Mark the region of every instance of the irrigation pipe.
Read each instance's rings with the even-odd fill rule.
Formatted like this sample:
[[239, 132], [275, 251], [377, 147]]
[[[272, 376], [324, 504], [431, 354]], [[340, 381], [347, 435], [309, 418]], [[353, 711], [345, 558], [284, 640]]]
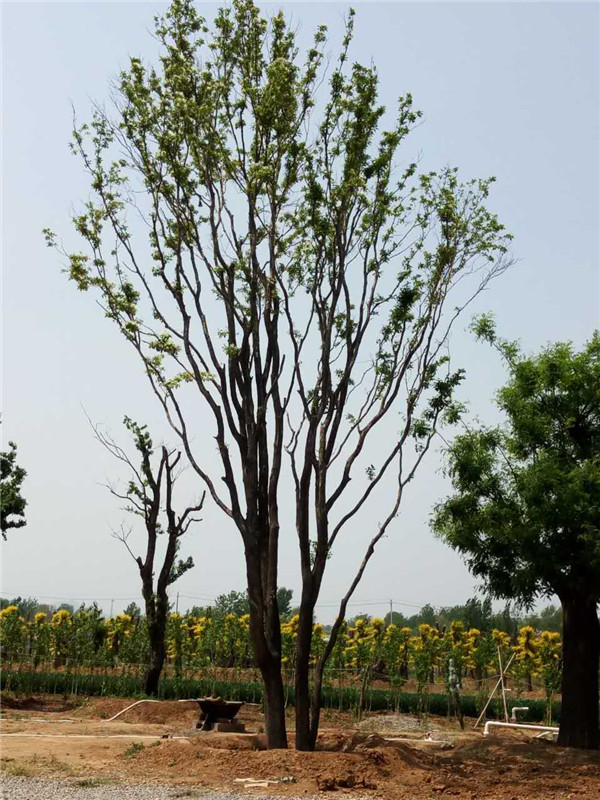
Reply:
[[524, 706], [518, 707], [520, 706], [513, 706], [511, 710], [511, 716], [509, 721], [514, 723], [518, 721], [517, 712], [529, 712], [529, 707]]
[[529, 730], [533, 730], [543, 732], [559, 733], [559, 727], [534, 725], [519, 723], [510, 723], [493, 721], [489, 721], [485, 723], [483, 736], [491, 736], [491, 728], [496, 727]]
[[[143, 699], [135, 702], [120, 711], [112, 717], [105, 721], [110, 722], [116, 719], [122, 715], [127, 711], [140, 704], [145, 703], [156, 703], [164, 701], [149, 699]], [[193, 699], [181, 699], [177, 702], [198, 702], [198, 699], [191, 698]]]
[[159, 702], [158, 700], [145, 699], [134, 702], [107, 720], [105, 722], [111, 722], [119, 717], [127, 711], [136, 706], [143, 703], [155, 703]]

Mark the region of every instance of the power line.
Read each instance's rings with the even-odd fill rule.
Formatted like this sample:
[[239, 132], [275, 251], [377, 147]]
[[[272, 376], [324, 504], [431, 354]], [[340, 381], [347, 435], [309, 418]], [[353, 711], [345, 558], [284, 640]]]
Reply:
[[[121, 597], [81, 597], [83, 596], [74, 597], [59, 595], [43, 595], [33, 592], [34, 599], [69, 601], [99, 601], [103, 602], [124, 601], [140, 601], [144, 599], [140, 595]], [[384, 600], [375, 600], [353, 601], [349, 602], [346, 606], [357, 607], [361, 607], [389, 605], [390, 601], [388, 598]], [[209, 603], [214, 603], [217, 598], [204, 596], [195, 596], [179, 594], [180, 599], [197, 600]], [[392, 599], [393, 604], [402, 607], [421, 609], [424, 604]], [[339, 607], [341, 600], [336, 601], [329, 601], [316, 604], [315, 608], [330, 608]], [[17, 597], [24, 597], [23, 593], [4, 590], [0, 596], [10, 599]]]
[[[355, 601], [349, 602], [347, 606], [370, 606], [383, 605], [388, 606], [390, 603], [390, 599], [383, 600]], [[392, 599], [393, 604], [404, 607], [408, 607], [420, 609], [426, 604], [419, 604]], [[333, 607], [339, 607], [341, 601], [330, 603], [319, 603], [315, 606], [318, 608]]]
[[199, 596], [191, 596], [182, 594], [178, 595], [182, 598], [196, 600], [201, 600], [207, 602], [214, 602], [216, 598], [205, 597]]

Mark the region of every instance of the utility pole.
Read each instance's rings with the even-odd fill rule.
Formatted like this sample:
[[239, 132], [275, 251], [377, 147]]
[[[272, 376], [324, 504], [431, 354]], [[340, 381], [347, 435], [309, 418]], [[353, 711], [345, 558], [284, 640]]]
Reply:
[[113, 617], [113, 612], [114, 600], [111, 599], [111, 603], [110, 616], [111, 620]]
[[393, 599], [390, 599], [390, 617], [389, 624], [393, 624]]
[[178, 591], [176, 598], [176, 613], [178, 613], [179, 599], [179, 593]]

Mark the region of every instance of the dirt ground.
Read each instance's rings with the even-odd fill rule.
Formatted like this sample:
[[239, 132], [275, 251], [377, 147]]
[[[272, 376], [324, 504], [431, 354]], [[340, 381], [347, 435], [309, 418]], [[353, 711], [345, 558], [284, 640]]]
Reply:
[[[390, 800], [421, 800], [451, 796], [473, 800], [553, 800], [557, 798], [600, 799], [600, 753], [567, 750], [519, 731], [486, 738], [468, 722], [463, 733], [455, 721], [433, 716], [423, 723], [409, 715], [372, 714], [358, 725], [349, 715], [325, 710], [317, 752], [265, 751], [259, 706], [245, 705], [237, 718], [246, 724], [247, 734], [200, 733], [193, 728], [199, 712], [195, 704], [172, 701], [140, 704], [112, 722], [108, 719], [134, 701], [95, 697], [79, 704], [55, 696], [20, 699], [2, 697], [0, 753], [2, 769], [13, 775], [59, 777], [84, 785], [104, 783], [145, 783], [182, 785], [182, 796], [193, 796], [194, 787], [247, 792], [248, 797], [271, 794], [281, 797], [302, 795]], [[255, 788], [241, 781], [246, 778], [274, 781]], [[427, 732], [445, 745], [428, 745], [426, 739]], [[409, 743], [385, 741], [384, 736], [412, 739]]]

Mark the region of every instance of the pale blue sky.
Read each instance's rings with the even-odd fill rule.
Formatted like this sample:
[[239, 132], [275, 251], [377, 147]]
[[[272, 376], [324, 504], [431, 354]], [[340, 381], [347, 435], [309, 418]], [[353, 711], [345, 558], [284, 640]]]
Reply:
[[[133, 356], [89, 296], [80, 296], [61, 273], [55, 255], [45, 248], [40, 231], [45, 225], [67, 235], [70, 211], [87, 197], [87, 188], [78, 163], [68, 152], [72, 103], [84, 118], [92, 100], [106, 100], [109, 80], [134, 54], [154, 58], [157, 44], [149, 37], [153, 17], [164, 3], [3, 3], [2, 165], [3, 171], [3, 439], [17, 440], [20, 460], [27, 470], [28, 525], [3, 544], [3, 593], [86, 599], [115, 598], [116, 611], [139, 594], [136, 568], [108, 533], [122, 516], [99, 482], [119, 472], [91, 438], [82, 407], [121, 437], [120, 421], [125, 413], [149, 422], [158, 439], [169, 434]], [[406, 142], [405, 159], [420, 156], [423, 170], [454, 163], [465, 177], [498, 176], [489, 202], [515, 237], [512, 250], [519, 263], [481, 298], [478, 309], [495, 311], [502, 332], [532, 350], [551, 340], [571, 339], [579, 346], [599, 324], [600, 304], [598, 224], [599, 7], [591, 3], [358, 3], [353, 60], [374, 61], [380, 72], [382, 100], [392, 107], [398, 94], [411, 91], [425, 122]], [[402, 515], [376, 555], [355, 598], [373, 613], [387, 609], [365, 602], [402, 601], [443, 605], [465, 601], [474, 585], [458, 556], [431, 537], [426, 523], [432, 505], [445, 492], [437, 452], [412, 486]], [[177, 584], [182, 595], [206, 598], [243, 585], [244, 567], [239, 537], [214, 509], [206, 509], [205, 524], [192, 534], [187, 548], [198, 566]], [[501, 366], [487, 349], [470, 341], [464, 319], [453, 337], [453, 357], [468, 368], [467, 396], [474, 414], [490, 420], [490, 399], [503, 377]], [[318, 23], [329, 24], [335, 50], [346, 4], [284, 3], [305, 39]], [[324, 603], [335, 601], [347, 584], [347, 569], [360, 559], [362, 532], [354, 529], [346, 547], [333, 559], [322, 597]], [[281, 583], [298, 590], [294, 533], [283, 531]], [[200, 3], [207, 17], [214, 13], [214, 3]], [[324, 606], [320, 615], [326, 620], [332, 612]]]

